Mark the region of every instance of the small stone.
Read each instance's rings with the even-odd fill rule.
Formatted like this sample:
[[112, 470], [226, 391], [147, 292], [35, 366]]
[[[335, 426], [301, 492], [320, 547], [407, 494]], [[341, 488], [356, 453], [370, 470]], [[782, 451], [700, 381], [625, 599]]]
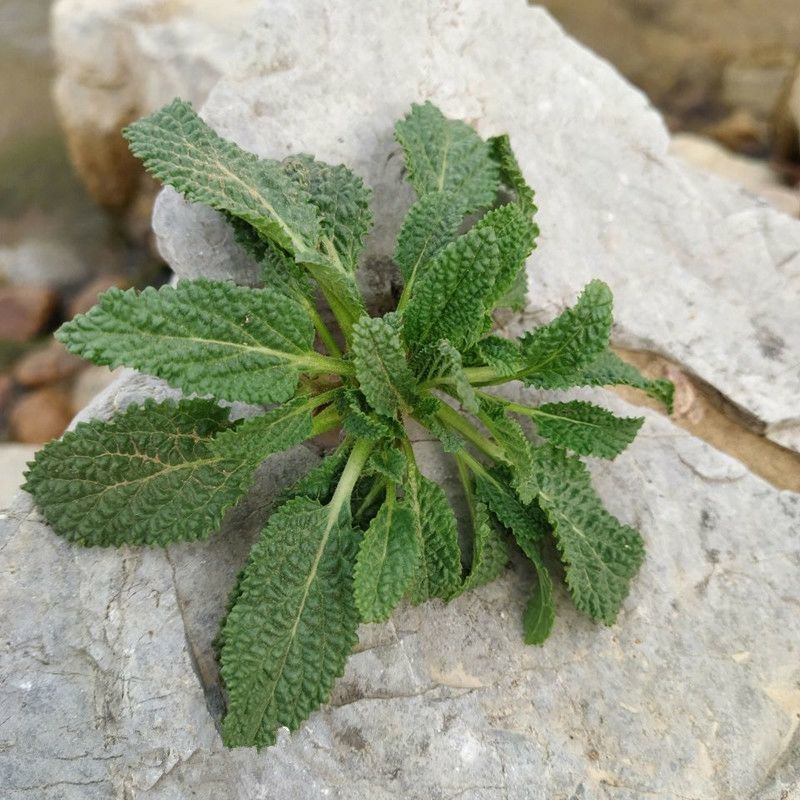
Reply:
[[19, 361], [14, 368], [13, 375], [15, 381], [23, 387], [30, 388], [58, 382], [75, 374], [85, 362], [77, 356], [68, 352], [60, 342], [53, 340], [46, 345], [30, 352]]
[[57, 289], [74, 285], [87, 278], [91, 271], [89, 263], [75, 253], [74, 249], [68, 244], [57, 240], [39, 240], [34, 239], [24, 241], [16, 246], [0, 248], [0, 276], [13, 285], [23, 286], [38, 285], [47, 286]]
[[57, 295], [53, 290], [45, 287], [23, 286], [0, 286], [0, 338], [18, 342], [28, 341], [43, 330], [56, 307]]
[[125, 276], [112, 274], [99, 276], [82, 288], [73, 298], [68, 305], [67, 314], [69, 319], [79, 314], [85, 313], [96, 304], [99, 295], [112, 287], [125, 288], [130, 287], [130, 282]]
[[8, 373], [0, 373], [0, 417], [5, 413], [11, 394], [13, 386], [13, 381], [11, 377]]
[[760, 121], [749, 111], [742, 109], [738, 109], [721, 120], [705, 128], [704, 133], [732, 151], [749, 155], [764, 154], [768, 148], [769, 134], [769, 128], [766, 122]]
[[49, 387], [36, 390], [21, 397], [12, 408], [9, 421], [12, 438], [22, 443], [43, 443], [61, 435], [69, 423], [73, 413], [69, 394], [61, 388]]

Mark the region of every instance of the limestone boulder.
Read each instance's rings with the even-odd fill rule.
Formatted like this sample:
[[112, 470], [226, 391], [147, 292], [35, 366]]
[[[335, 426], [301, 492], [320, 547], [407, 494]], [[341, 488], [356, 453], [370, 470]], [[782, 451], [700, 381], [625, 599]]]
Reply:
[[[223, 701], [210, 643], [238, 568], [280, 489], [318, 457], [304, 447], [265, 462], [248, 502], [230, 514], [222, 532], [206, 542], [154, 550], [81, 550], [49, 532], [25, 495], [0, 520], [0, 608], [0, 671], [0, 783], [9, 800], [62, 800], [305, 799], [392, 800], [547, 798], [634, 800], [645, 798], [796, 800], [799, 780], [800, 496], [777, 489], [655, 412], [645, 411], [646, 425], [634, 445], [613, 463], [592, 463], [597, 488], [613, 513], [643, 531], [648, 557], [615, 627], [597, 627], [575, 612], [561, 589], [555, 634], [542, 649], [522, 645], [520, 616], [532, 575], [515, 559], [501, 580], [450, 603], [400, 608], [386, 625], [361, 626], [359, 643], [328, 705], [270, 750], [224, 750], [217, 731]], [[411, 197], [401, 182], [401, 160], [392, 140], [392, 123], [415, 101], [429, 98], [488, 134], [508, 129], [540, 197], [542, 241], [530, 264], [530, 320], [551, 316], [595, 274], [609, 281], [617, 297], [617, 340], [669, 353], [766, 421], [778, 419], [790, 430], [797, 349], [788, 320], [800, 268], [798, 224], [719, 181], [700, 176], [669, 158], [667, 132], [643, 98], [602, 62], [564, 35], [546, 14], [521, 2], [484, 3], [479, 0], [339, 3], [322, 10], [310, 0], [266, 1], [202, 113], [216, 128], [248, 148], [273, 157], [300, 149], [353, 165], [375, 189], [376, 224], [364, 262], [377, 307], [393, 236]], [[257, 275], [214, 213], [187, 206], [165, 191], [154, 217], [160, 244], [179, 277], [207, 274], [251, 283]], [[162, 382], [126, 372], [81, 414], [106, 418], [134, 401], [175, 396]], [[415, 444], [426, 471], [452, 489], [453, 473], [429, 441]], [[615, 397], [589, 391], [582, 394], [628, 416], [639, 411]]]

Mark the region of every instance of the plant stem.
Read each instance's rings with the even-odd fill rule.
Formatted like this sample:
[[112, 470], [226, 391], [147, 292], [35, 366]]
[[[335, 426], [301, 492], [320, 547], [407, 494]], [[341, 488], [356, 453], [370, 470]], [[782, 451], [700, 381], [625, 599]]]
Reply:
[[329, 509], [333, 519], [337, 520], [345, 503], [349, 501], [354, 487], [361, 473], [373, 446], [373, 442], [363, 439], [356, 442], [349, 456], [332, 498], [329, 504]]
[[461, 434], [488, 456], [495, 460], [506, 461], [502, 450], [485, 436], [463, 416], [446, 404], [442, 404], [437, 414], [443, 422]]
[[313, 409], [331, 401], [334, 400], [341, 387], [338, 386], [328, 390], [311, 396], [308, 401], [309, 407]]
[[312, 436], [316, 436], [326, 432], [337, 426], [340, 422], [340, 417], [336, 408], [332, 405], [327, 407], [317, 414], [312, 418]]
[[463, 487], [471, 522], [474, 529], [475, 525], [475, 506], [473, 489], [471, 484], [470, 475], [464, 458], [462, 453], [457, 453], [455, 456], [459, 477]]
[[502, 383], [515, 380], [517, 375], [505, 376], [499, 376], [493, 367], [486, 366], [481, 367], [468, 367], [463, 370], [464, 374], [469, 382], [474, 385], [491, 385], [495, 383]]
[[354, 375], [355, 371], [353, 365], [341, 359], [322, 355], [314, 352], [310, 352], [298, 357], [298, 363], [308, 372], [319, 374]]
[[493, 477], [478, 460], [473, 457], [470, 453], [463, 449], [458, 455], [472, 471], [474, 473], [496, 484], [496, 481]]
[[401, 441], [402, 441], [402, 446], [408, 462], [412, 467], [416, 469], [416, 458], [414, 453], [413, 448], [409, 439], [404, 437]]
[[360, 505], [354, 515], [357, 519], [368, 508], [385, 487], [387, 490], [387, 499], [388, 497], [388, 483], [377, 478], [369, 492]]
[[340, 359], [342, 353], [335, 341], [331, 332], [325, 324], [313, 303], [309, 302], [306, 307], [321, 340], [327, 349], [330, 355]]

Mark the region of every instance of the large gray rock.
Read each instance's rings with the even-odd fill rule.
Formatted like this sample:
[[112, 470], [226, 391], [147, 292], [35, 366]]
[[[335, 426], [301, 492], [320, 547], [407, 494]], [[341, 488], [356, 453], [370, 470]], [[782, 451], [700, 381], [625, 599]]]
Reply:
[[[596, 627], [574, 612], [562, 590], [555, 634], [542, 649], [522, 646], [520, 616], [532, 574], [516, 560], [502, 580], [450, 603], [401, 608], [387, 625], [365, 627], [330, 704], [268, 751], [223, 750], [217, 731], [222, 699], [210, 645], [229, 587], [277, 491], [317, 457], [303, 447], [267, 462], [247, 503], [230, 514], [221, 536], [164, 551], [78, 549], [53, 536], [23, 495], [0, 523], [0, 641], [0, 742], [0, 784], [8, 800], [136, 800], [431, 799], [584, 798], [798, 799], [800, 620], [800, 497], [772, 488], [735, 462], [648, 411], [644, 434], [618, 461], [594, 465], [598, 489], [614, 513], [643, 530], [649, 555], [616, 627]], [[667, 136], [641, 98], [604, 65], [563, 36], [544, 14], [519, 3], [338, 3], [327, 11], [298, 0], [273, 3], [242, 45], [241, 64], [212, 97], [208, 118], [245, 146], [278, 155], [288, 149], [312, 149], [323, 158], [352, 161], [375, 187], [379, 224], [370, 242], [369, 259], [383, 263], [409, 194], [399, 188], [400, 160], [391, 151], [391, 122], [413, 100], [431, 96], [450, 113], [474, 119], [484, 133], [509, 128], [540, 191], [545, 239], [535, 259], [533, 313], [551, 313], [595, 272], [610, 280], [620, 300], [621, 336], [653, 331], [652, 343], [684, 341], [686, 353], [705, 352], [709, 367], [758, 398], [759, 384], [741, 373], [764, 375], [768, 365], [756, 352], [748, 307], [704, 275], [688, 241], [710, 254], [709, 238], [732, 203], [741, 222], [766, 219], [763, 246], [787, 256], [797, 230], [782, 218], [745, 210], [746, 201], [661, 159]], [[165, 194], [156, 222], [176, 270], [253, 280], [246, 261], [232, 261], [226, 232], [212, 215], [182, 207]], [[153, 379], [126, 374], [84, 414], [105, 417], [146, 396], [168, 397], [172, 391]], [[743, 323], [741, 372], [716, 358], [722, 341], [713, 330], [720, 302]], [[677, 313], [686, 285], [706, 288], [694, 300], [695, 343], [682, 338], [686, 314], [670, 329], [661, 309]], [[452, 474], [430, 443], [418, 442], [418, 455], [428, 471], [451, 488]], [[649, 277], [630, 249], [664, 271], [662, 289], [644, 297]], [[622, 413], [635, 413], [621, 400], [605, 397], [606, 405]]]
[[[654, 350], [677, 361], [763, 423], [772, 439], [800, 451], [800, 324], [800, 224], [721, 180], [694, 171], [668, 154], [669, 137], [662, 121], [641, 95], [602, 62], [564, 35], [545, 13], [516, 0], [490, 4], [475, 2], [339, 3], [325, 14], [310, 0], [267, 3], [239, 47], [239, 58], [210, 94], [202, 113], [211, 126], [249, 150], [275, 158], [303, 150], [329, 161], [350, 163], [374, 189], [377, 221], [367, 249], [367, 264], [384, 260], [412, 195], [402, 180], [402, 161], [392, 137], [392, 125], [413, 102], [431, 98], [450, 116], [471, 120], [483, 135], [509, 131], [524, 170], [538, 192], [542, 238], [529, 266], [532, 309], [536, 316], [553, 316], [593, 276], [608, 281], [616, 297], [615, 339], [620, 345]], [[179, 275], [191, 276], [210, 265], [215, 275], [253, 281], [256, 272], [235, 245], [228, 229], [211, 210], [188, 208], [174, 192], [164, 191], [157, 204], [153, 225], [163, 254]]]
[[[520, 623], [531, 571], [516, 560], [502, 580], [450, 603], [401, 608], [387, 625], [361, 627], [361, 640], [327, 707], [267, 751], [223, 750], [216, 730], [222, 700], [210, 643], [237, 572], [276, 492], [316, 457], [302, 448], [267, 462], [247, 503], [230, 515], [223, 533], [209, 542], [158, 550], [83, 550], [54, 537], [23, 497], [0, 524], [3, 665], [0, 778], [7, 800], [156, 799], [315, 800], [319, 797], [428, 800], [432, 798], [599, 798], [688, 797], [704, 800], [787, 797], [800, 778], [797, 729], [800, 625], [800, 504], [798, 496], [774, 490], [733, 461], [649, 412], [645, 431], [623, 458], [595, 470], [598, 488], [615, 514], [641, 527], [649, 555], [618, 624], [610, 629], [594, 626], [574, 611], [562, 590], [555, 634], [542, 649], [522, 646]], [[105, 413], [148, 395], [165, 396], [163, 387], [140, 378], [120, 386], [94, 410]], [[447, 483], [453, 478], [428, 443], [416, 445], [429, 473]], [[619, 399], [608, 404], [623, 414], [634, 411]]]

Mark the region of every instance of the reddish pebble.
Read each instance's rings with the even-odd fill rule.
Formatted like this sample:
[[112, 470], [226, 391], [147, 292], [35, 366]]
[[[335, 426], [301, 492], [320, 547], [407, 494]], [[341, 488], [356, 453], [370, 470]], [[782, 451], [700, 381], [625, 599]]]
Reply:
[[60, 342], [52, 340], [49, 344], [26, 354], [14, 367], [13, 376], [17, 383], [24, 387], [30, 388], [57, 382], [73, 375], [87, 363], [77, 356], [68, 352]]
[[25, 443], [44, 443], [62, 434], [72, 418], [72, 409], [69, 396], [66, 391], [53, 387], [36, 390], [20, 397], [12, 407], [9, 418], [10, 430], [12, 439]]
[[15, 286], [0, 287], [0, 339], [20, 342], [29, 341], [46, 326], [57, 304], [57, 295], [52, 289], [41, 287]]

